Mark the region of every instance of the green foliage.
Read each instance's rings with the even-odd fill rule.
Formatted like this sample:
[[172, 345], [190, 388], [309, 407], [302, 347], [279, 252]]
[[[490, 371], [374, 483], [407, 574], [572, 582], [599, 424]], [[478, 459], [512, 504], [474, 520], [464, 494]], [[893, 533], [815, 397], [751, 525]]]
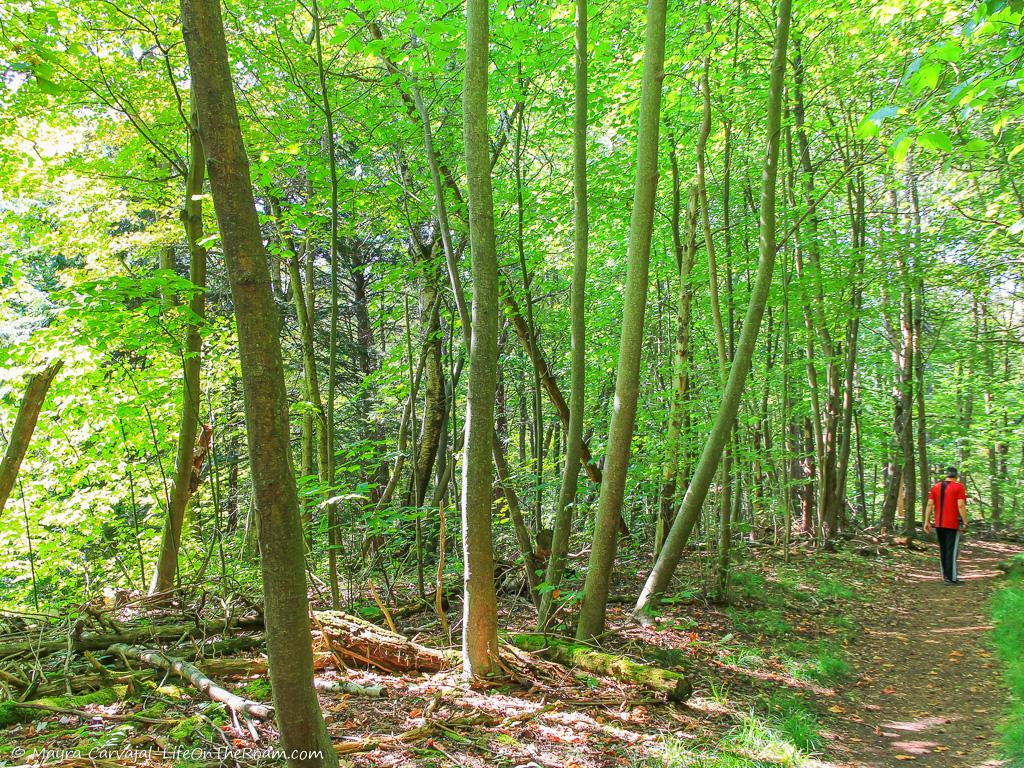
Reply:
[[828, 686], [834, 686], [846, 680], [852, 674], [852, 669], [842, 649], [827, 641], [820, 641], [816, 643], [792, 642], [787, 645], [787, 657], [784, 662], [790, 674], [796, 679]]
[[778, 728], [785, 738], [803, 752], [808, 754], [818, 751], [822, 744], [821, 727], [813, 710], [804, 698], [783, 690], [772, 693], [765, 704], [778, 723]]
[[749, 611], [734, 608], [730, 608], [726, 611], [738, 631], [753, 635], [763, 635], [774, 638], [779, 638], [790, 634], [793, 630], [792, 624], [783, 617], [778, 609], [760, 609]]
[[819, 579], [817, 589], [819, 596], [828, 599], [840, 598], [846, 600], [854, 598], [855, 594], [853, 590], [847, 585], [834, 577], [824, 576]]
[[268, 678], [257, 678], [248, 681], [239, 689], [240, 693], [247, 698], [258, 701], [270, 700], [271, 692], [270, 684]]
[[992, 611], [995, 628], [992, 635], [997, 652], [1005, 667], [1005, 679], [1014, 699], [1000, 727], [1006, 755], [1012, 766], [1024, 766], [1024, 579], [1018, 575], [1006, 586], [999, 590], [993, 599]]

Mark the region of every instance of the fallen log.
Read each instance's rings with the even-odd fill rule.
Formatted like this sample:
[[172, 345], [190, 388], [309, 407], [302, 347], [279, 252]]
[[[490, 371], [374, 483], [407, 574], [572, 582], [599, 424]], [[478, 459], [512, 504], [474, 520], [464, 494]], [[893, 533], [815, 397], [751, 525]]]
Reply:
[[336, 680], [327, 680], [320, 678], [314, 678], [314, 686], [317, 691], [337, 693], [346, 693], [351, 695], [360, 696], [371, 698], [379, 698], [387, 695], [387, 690], [382, 686], [364, 686], [350, 681]]
[[318, 611], [313, 613], [313, 621], [325, 644], [338, 662], [344, 665], [369, 666], [391, 673], [413, 671], [434, 672], [449, 668], [456, 663], [457, 657], [452, 653], [427, 647], [414, 642], [401, 635], [340, 611]]
[[112, 685], [125, 685], [131, 688], [136, 682], [151, 678], [156, 674], [154, 670], [140, 670], [135, 672], [125, 672], [121, 673], [111, 672], [81, 673], [73, 674], [67, 677], [51, 677], [39, 683], [31, 693], [32, 698], [47, 698], [60, 696], [66, 693], [69, 687], [73, 695], [85, 694], [107, 688]]
[[130, 658], [149, 666], [171, 672], [188, 682], [212, 700], [222, 703], [231, 711], [258, 720], [267, 720], [273, 716], [273, 707], [243, 698], [222, 687], [209, 678], [196, 666], [182, 659], [168, 656], [160, 652], [123, 644], [116, 644], [109, 647], [108, 652], [126, 658]]
[[260, 630], [264, 627], [262, 618], [253, 617], [225, 621], [221, 620], [199, 624], [156, 625], [119, 633], [100, 635], [84, 635], [75, 639], [69, 644], [67, 637], [54, 640], [35, 640], [29, 639], [17, 642], [0, 644], [0, 658], [33, 654], [41, 656], [69, 650], [79, 653], [87, 651], [100, 651], [117, 644], [134, 645], [139, 643], [182, 640], [205, 637], [220, 634], [228, 629], [244, 631], [249, 630]]
[[678, 672], [635, 662], [624, 656], [596, 651], [589, 646], [535, 634], [521, 634], [512, 637], [513, 644], [522, 650], [540, 654], [551, 660], [566, 666], [577, 667], [589, 672], [606, 675], [631, 684], [666, 695], [667, 699], [674, 702], [685, 702], [692, 693], [692, 685], [686, 676]]

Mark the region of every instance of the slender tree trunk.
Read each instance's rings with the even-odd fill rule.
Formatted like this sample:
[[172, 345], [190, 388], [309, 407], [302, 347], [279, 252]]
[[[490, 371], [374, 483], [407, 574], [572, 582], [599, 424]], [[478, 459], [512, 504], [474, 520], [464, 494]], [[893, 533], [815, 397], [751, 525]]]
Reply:
[[[415, 472], [416, 484], [414, 497], [411, 501], [417, 507], [423, 505], [441, 440], [447, 407], [444, 376], [442, 366], [442, 340], [438, 332], [427, 335], [424, 380], [424, 391], [423, 416], [420, 430]], [[421, 328], [438, 328], [440, 324], [440, 303], [437, 299], [439, 275], [428, 266], [421, 290]]]
[[666, 31], [666, 0], [649, 0], [642, 80], [634, 200], [631, 214], [625, 291], [614, 404], [609, 429], [603, 480], [600, 493], [593, 540], [576, 635], [578, 640], [590, 640], [603, 630], [608, 592], [614, 561], [636, 412], [654, 209], [658, 178], [658, 145]]
[[814, 171], [805, 124], [805, 109], [803, 95], [804, 68], [799, 37], [795, 37], [793, 73], [794, 85], [793, 115], [807, 218], [807, 235], [804, 250], [810, 263], [811, 323], [819, 340], [826, 368], [826, 391], [820, 418], [818, 513], [821, 543], [827, 547], [837, 528], [837, 446], [840, 403], [840, 378], [837, 350], [825, 317], [823, 279], [818, 238], [818, 217], [815, 199]]
[[782, 335], [782, 412], [781, 421], [785, 434], [784, 440], [785, 454], [782, 466], [784, 515], [784, 559], [788, 563], [790, 552], [790, 543], [792, 532], [792, 517], [794, 509], [793, 482], [798, 463], [796, 459], [799, 445], [793, 412], [793, 408], [790, 383], [791, 337], [789, 311], [790, 304], [789, 293], [789, 277], [786, 267], [786, 258], [781, 259], [782, 268], [783, 324]]
[[[913, 170], [912, 153], [907, 156], [906, 165], [908, 188], [911, 206], [914, 254], [910, 267], [913, 274], [913, 346], [913, 374], [916, 409], [916, 444], [921, 514], [921, 519], [924, 520], [931, 480], [929, 473], [927, 447], [927, 426], [924, 383], [925, 365], [923, 354], [924, 313], [925, 303], [924, 265], [925, 256], [922, 252], [922, 224], [916, 176]], [[910, 535], [915, 530], [911, 526]]]
[[191, 316], [186, 326], [184, 344], [182, 398], [175, 467], [157, 564], [149, 591], [152, 596], [168, 594], [174, 586], [186, 507], [194, 490], [193, 463], [200, 414], [202, 337], [200, 325], [204, 323], [207, 251], [201, 243], [203, 236], [202, 202], [206, 157], [199, 135], [197, 106], [193, 104], [188, 134], [191, 148], [182, 215], [190, 257], [190, 281], [194, 287], [189, 305]]
[[690, 282], [696, 251], [696, 229], [698, 214], [698, 191], [696, 187], [691, 188], [688, 198], [685, 237], [680, 230], [680, 187], [674, 140], [670, 145], [673, 186], [673, 199], [672, 234], [679, 280], [677, 304], [676, 331], [673, 362], [674, 374], [667, 437], [667, 453], [663, 463], [661, 485], [659, 493], [659, 510], [655, 541], [655, 556], [659, 552], [673, 520], [678, 494], [678, 479], [682, 442], [688, 438], [689, 412], [688, 406], [691, 308], [693, 293]]
[[489, 55], [489, 6], [487, 0], [467, 0], [466, 11], [467, 32], [463, 100], [464, 122], [464, 144], [468, 182], [469, 216], [473, 287], [471, 343], [469, 353], [470, 364], [463, 461], [462, 509], [465, 586], [463, 628], [463, 651], [464, 673], [467, 677], [483, 677], [497, 670], [497, 624], [491, 516], [493, 416], [497, 366], [498, 314], [498, 273], [494, 229], [487, 117]]
[[[327, 424], [316, 361], [313, 327], [314, 318], [310, 311], [310, 301], [306, 293], [314, 288], [307, 274], [307, 285], [303, 287], [301, 273], [301, 260], [302, 256], [291, 234], [282, 232], [282, 239], [289, 254], [287, 265], [292, 298], [300, 334], [305, 392], [313, 412], [304, 415], [302, 469], [304, 474], [311, 473], [312, 461], [312, 449], [306, 447], [306, 416], [310, 419], [311, 430], [309, 438], [315, 433], [316, 459], [319, 481], [326, 486], [329, 482], [327, 472], [330, 462]], [[271, 205], [276, 218], [280, 221], [282, 213], [279, 202], [272, 199]], [[309, 522], [309, 513], [303, 510], [303, 526]]]
[[[711, 129], [711, 106], [709, 77], [710, 55], [705, 56], [701, 79], [701, 89], [703, 109], [701, 130], [697, 144], [697, 184], [701, 217], [709, 270], [709, 290], [718, 361], [720, 383], [724, 391], [728, 378], [729, 355], [720, 301], [719, 282], [715, 244], [711, 228], [706, 181], [706, 145]], [[713, 591], [718, 598], [724, 598], [728, 569], [728, 550], [730, 539], [730, 519], [732, 507], [732, 459], [731, 440], [726, 440], [720, 468], [719, 525], [718, 558], [715, 569], [715, 586]], [[705, 28], [706, 35], [711, 36], [711, 25], [709, 20]]]
[[[327, 446], [326, 467], [322, 472], [326, 479], [329, 494], [333, 497], [333, 488], [335, 480], [335, 410], [337, 379], [337, 361], [339, 304], [338, 289], [338, 263], [339, 259], [338, 208], [339, 190], [337, 170], [336, 146], [333, 119], [333, 109], [330, 101], [322, 50], [320, 13], [317, 0], [312, 0], [311, 8], [314, 42], [322, 108], [325, 119], [325, 148], [327, 152], [330, 184], [330, 233], [329, 246], [331, 285], [330, 294], [330, 319], [327, 388], [326, 425], [326, 440]], [[340, 604], [340, 588], [338, 579], [337, 556], [339, 540], [337, 525], [337, 504], [332, 502], [327, 505], [328, 571], [332, 608], [337, 609]]]
[[15, 483], [19, 469], [27, 450], [46, 396], [54, 379], [63, 366], [63, 361], [57, 361], [29, 378], [5, 451], [2, 463], [0, 463], [0, 516], [2, 514]]
[[[988, 429], [995, 430], [996, 422], [995, 391], [995, 370], [994, 343], [990, 321], [990, 311], [987, 303], [981, 306], [981, 327], [985, 372], [984, 399], [985, 413]], [[994, 526], [1001, 522], [1003, 508], [1002, 489], [1000, 482], [999, 461], [999, 438], [989, 438], [986, 447], [989, 487], [990, 519]]]
[[750, 300], [719, 411], [665, 545], [648, 577], [635, 607], [635, 615], [642, 617], [653, 608], [670, 581], [681, 556], [683, 548], [697, 518], [718, 465], [722, 450], [731, 431], [752, 359], [757, 336], [770, 289], [777, 247], [775, 214], [779, 145], [787, 50], [792, 5], [791, 0], [780, 0], [766, 114], [767, 122], [766, 152], [762, 176], [759, 235], [759, 263]]
[[337, 765], [337, 758], [327, 732], [312, 681], [313, 669], [302, 534], [295, 480], [291, 472], [287, 399], [280, 343], [280, 329], [252, 190], [248, 164], [233, 89], [219, 0], [181, 0], [181, 17], [199, 119], [199, 130], [207, 156], [210, 182], [237, 319], [250, 463], [256, 508], [260, 518], [259, 534], [270, 678], [282, 747], [287, 751], [304, 751], [307, 759], [289, 758], [289, 766], [307, 768]]
[[[845, 507], [847, 482], [850, 456], [853, 442], [854, 392], [859, 333], [859, 326], [863, 295], [861, 280], [865, 257], [865, 220], [863, 174], [858, 171], [855, 182], [849, 184], [848, 195], [851, 219], [851, 236], [856, 255], [850, 276], [851, 286], [849, 317], [846, 326], [846, 353], [841, 412], [842, 418], [841, 438], [837, 468], [836, 486], [837, 504], [841, 509]], [[859, 476], [862, 476], [863, 468], [859, 468]]]
[[902, 336], [901, 407], [903, 421], [900, 434], [904, 465], [903, 491], [904, 495], [902, 530], [903, 535], [909, 539], [914, 535], [916, 515], [915, 499], [916, 491], [916, 482], [913, 404], [915, 343], [914, 338], [914, 317], [911, 278], [905, 256], [901, 256], [900, 260], [902, 281], [901, 292], [901, 330]]
[[566, 430], [565, 458], [552, 537], [552, 545], [544, 580], [548, 589], [541, 594], [538, 615], [538, 628], [543, 631], [550, 616], [555, 595], [564, 574], [577, 492], [583, 439], [583, 420], [585, 408], [585, 304], [589, 233], [587, 168], [588, 62], [588, 0], [576, 0], [573, 178], [574, 192], [574, 259], [570, 297], [571, 333], [571, 364], [569, 418]]

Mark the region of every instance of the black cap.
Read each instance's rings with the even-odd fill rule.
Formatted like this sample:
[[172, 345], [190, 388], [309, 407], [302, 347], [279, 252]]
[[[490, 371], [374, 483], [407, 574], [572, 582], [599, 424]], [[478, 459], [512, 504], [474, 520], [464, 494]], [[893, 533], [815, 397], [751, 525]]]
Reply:
[[951, 466], [947, 468], [945, 473], [947, 478], [954, 478], [958, 477], [958, 471], [956, 467]]

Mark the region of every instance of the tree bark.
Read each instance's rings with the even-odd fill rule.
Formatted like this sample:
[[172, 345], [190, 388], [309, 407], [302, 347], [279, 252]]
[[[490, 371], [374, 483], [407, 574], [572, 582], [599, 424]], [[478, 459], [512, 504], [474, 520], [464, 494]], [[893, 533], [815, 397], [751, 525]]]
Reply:
[[667, 437], [667, 453], [663, 463], [655, 541], [655, 556], [659, 553], [665, 537], [672, 524], [678, 495], [678, 479], [682, 443], [689, 438], [689, 384], [692, 290], [690, 276], [694, 265], [696, 249], [696, 232], [698, 213], [698, 191], [696, 187], [691, 188], [688, 198], [685, 237], [680, 230], [680, 187], [675, 145], [673, 141], [670, 146], [673, 181], [673, 212], [672, 233], [679, 280], [677, 306], [676, 331], [673, 362], [674, 368], [673, 386]]
[[334, 656], [344, 665], [370, 666], [390, 674], [414, 671], [435, 672], [451, 667], [454, 660], [451, 653], [427, 647], [411, 641], [402, 635], [389, 631], [357, 617], [336, 611], [318, 611], [313, 613], [313, 621]]
[[541, 595], [538, 615], [538, 628], [543, 629], [547, 623], [556, 593], [564, 573], [577, 492], [583, 440], [583, 422], [585, 406], [585, 301], [589, 235], [587, 170], [588, 58], [588, 0], [576, 0], [573, 174], [574, 196], [574, 260], [570, 293], [571, 361], [569, 418], [566, 429], [564, 465], [552, 534], [552, 545], [544, 580], [548, 589]]
[[252, 192], [250, 174], [233, 89], [219, 0], [180, 0], [183, 29], [211, 187], [237, 319], [249, 453], [255, 503], [260, 519], [259, 539], [267, 631], [267, 646], [276, 715], [283, 748], [294, 755], [288, 762], [293, 768], [338, 765], [313, 686], [313, 664], [304, 561], [304, 548], [295, 481], [291, 472], [287, 401], [280, 343], [280, 328], [270, 284], [270, 277]]
[[0, 469], [0, 514], [1, 516], [16, 481], [18, 471], [26, 453], [44, 401], [54, 378], [63, 366], [63, 361], [58, 361], [30, 377], [8, 442]]
[[[723, 389], [727, 384], [730, 352], [727, 346], [725, 330], [721, 308], [716, 250], [711, 226], [706, 183], [706, 146], [711, 129], [710, 71], [710, 56], [706, 54], [701, 77], [702, 111], [701, 131], [697, 144], [697, 184], [703, 231], [708, 260], [709, 276], [709, 293], [716, 344], [720, 383]], [[724, 599], [727, 587], [730, 535], [730, 520], [732, 504], [732, 452], [729, 439], [725, 443], [720, 470], [719, 525], [718, 557], [716, 561], [714, 595], [719, 599]], [[711, 36], [711, 23], [707, 21], [705, 27], [706, 35]]]
[[203, 237], [202, 198], [206, 159], [199, 135], [197, 108], [193, 102], [188, 131], [191, 151], [186, 181], [182, 216], [190, 257], [190, 278], [193, 288], [190, 304], [191, 317], [186, 325], [184, 344], [182, 398], [174, 477], [167, 503], [166, 515], [157, 565], [149, 592], [151, 596], [166, 595], [174, 588], [185, 511], [193, 491], [193, 465], [200, 411], [202, 338], [200, 326], [205, 316], [205, 299], [207, 251], [200, 243]]
[[588, 640], [599, 634], [604, 628], [606, 603], [613, 567], [636, 413], [653, 218], [658, 178], [658, 146], [666, 30], [666, 0], [649, 0], [642, 80], [634, 200], [631, 214], [625, 291], [614, 404], [610, 422], [603, 480], [600, 493], [593, 541], [576, 634], [578, 640]]
[[818, 239], [818, 219], [815, 199], [814, 172], [805, 125], [805, 110], [803, 96], [803, 84], [804, 68], [799, 36], [795, 36], [793, 69], [794, 89], [793, 116], [807, 219], [808, 236], [805, 241], [803, 250], [806, 254], [810, 265], [810, 324], [819, 341], [826, 368], [826, 387], [818, 424], [819, 440], [818, 470], [819, 474], [818, 501], [819, 541], [827, 546], [835, 533], [838, 513], [836, 486], [837, 462], [837, 436], [840, 394], [840, 377], [836, 347], [825, 316], [823, 278]]
[[[300, 333], [304, 380], [306, 394], [313, 412], [310, 416], [315, 434], [318, 479], [326, 487], [328, 483], [327, 470], [330, 461], [329, 456], [328, 432], [315, 355], [313, 316], [309, 311], [310, 307], [307, 293], [314, 289], [309, 279], [304, 287], [302, 283], [300, 260], [302, 256], [291, 234], [282, 232], [282, 239], [289, 254], [287, 265], [292, 297]], [[271, 206], [275, 216], [280, 222], [281, 214], [280, 202], [272, 199]], [[311, 468], [312, 456], [303, 457], [303, 471], [308, 471], [307, 460]], [[309, 523], [309, 514], [303, 512], [303, 523]]]
[[493, 416], [497, 367], [498, 317], [498, 272], [494, 228], [488, 129], [489, 5], [487, 0], [466, 0], [467, 36], [463, 99], [465, 152], [468, 184], [471, 267], [473, 281], [472, 324], [463, 463], [462, 511], [465, 590], [463, 628], [463, 651], [464, 675], [470, 678], [483, 677], [497, 671], [497, 622], [491, 514]]
[[777, 248], [775, 211], [780, 131], [787, 48], [792, 4], [791, 0], [780, 0], [768, 96], [766, 152], [762, 176], [759, 235], [759, 262], [750, 300], [719, 411], [665, 545], [645, 583], [634, 610], [637, 617], [644, 617], [654, 607], [671, 580], [688, 537], [696, 521], [719, 462], [722, 450], [731, 431], [753, 355], [754, 347], [769, 293]]

